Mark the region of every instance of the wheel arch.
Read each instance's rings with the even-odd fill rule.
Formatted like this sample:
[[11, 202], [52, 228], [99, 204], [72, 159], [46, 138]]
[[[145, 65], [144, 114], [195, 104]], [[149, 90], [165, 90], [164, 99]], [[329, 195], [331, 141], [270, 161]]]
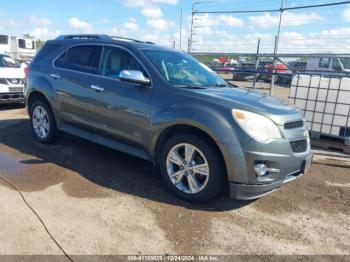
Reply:
[[43, 100], [51, 107], [50, 103], [48, 99], [42, 92], [35, 90], [36, 91], [32, 91], [28, 96], [27, 101], [28, 106], [28, 110], [30, 110], [30, 107], [35, 100], [37, 99], [41, 99]]
[[169, 126], [161, 132], [161, 133], [158, 137], [155, 146], [154, 159], [154, 163], [158, 164], [157, 161], [158, 161], [162, 146], [168, 138], [174, 135], [179, 134], [189, 134], [193, 135], [194, 134], [202, 138], [210, 144], [219, 155], [221, 161], [223, 166], [226, 171], [225, 177], [227, 177], [227, 167], [223, 153], [219, 146], [213, 137], [203, 130], [198, 127], [192, 125], [186, 124], [176, 124]]
[[53, 115], [54, 120], [56, 123], [57, 126], [57, 115], [52, 104], [46, 95], [42, 92], [38, 90], [34, 90], [28, 94], [27, 99], [27, 109], [30, 116], [30, 114], [31, 106], [35, 100], [40, 99], [44, 101], [49, 107]]

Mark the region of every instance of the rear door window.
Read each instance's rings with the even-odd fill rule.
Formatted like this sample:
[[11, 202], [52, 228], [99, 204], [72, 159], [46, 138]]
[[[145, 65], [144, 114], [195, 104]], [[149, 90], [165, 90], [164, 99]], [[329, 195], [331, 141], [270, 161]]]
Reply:
[[55, 66], [58, 68], [66, 69], [81, 72], [94, 74], [98, 73], [100, 58], [102, 51], [102, 46], [92, 45], [80, 45], [71, 48], [67, 51], [62, 54], [55, 62]]

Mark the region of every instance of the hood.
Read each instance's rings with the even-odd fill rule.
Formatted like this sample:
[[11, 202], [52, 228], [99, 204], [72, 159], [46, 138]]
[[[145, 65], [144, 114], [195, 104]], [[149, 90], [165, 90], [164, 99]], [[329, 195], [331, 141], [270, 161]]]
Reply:
[[22, 68], [14, 68], [0, 67], [0, 78], [24, 78], [24, 69]]
[[272, 120], [277, 124], [282, 125], [287, 122], [292, 121], [303, 119], [303, 117], [300, 110], [290, 105], [285, 101], [276, 97], [269, 95], [264, 94], [260, 92], [254, 91], [248, 91], [244, 89], [238, 88], [234, 88], [227, 87], [223, 88], [212, 88], [197, 90], [194, 91], [208, 97], [212, 101], [214, 101], [218, 104], [228, 107], [232, 109], [239, 109], [249, 111], [266, 116]]

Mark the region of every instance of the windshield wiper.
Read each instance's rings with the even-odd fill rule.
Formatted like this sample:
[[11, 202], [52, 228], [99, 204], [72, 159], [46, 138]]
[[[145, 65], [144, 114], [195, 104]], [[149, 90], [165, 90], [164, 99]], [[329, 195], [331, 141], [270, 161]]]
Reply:
[[230, 85], [226, 84], [220, 84], [218, 83], [214, 86], [219, 87], [226, 87]]
[[202, 86], [188, 84], [186, 85], [175, 85], [175, 86], [183, 88], [196, 89], [206, 89], [206, 87]]
[[237, 86], [229, 82], [225, 82], [227, 83], [218, 83], [214, 86], [219, 87], [237, 87]]
[[237, 87], [235, 88], [240, 87], [238, 85], [230, 83], [231, 82], [226, 81], [227, 84], [232, 87]]

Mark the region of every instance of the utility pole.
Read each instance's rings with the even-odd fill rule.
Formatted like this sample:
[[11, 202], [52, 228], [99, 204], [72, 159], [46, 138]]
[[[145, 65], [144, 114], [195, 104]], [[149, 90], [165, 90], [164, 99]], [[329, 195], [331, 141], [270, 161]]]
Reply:
[[171, 40], [170, 38], [172, 48], [175, 48], [176, 42], [174, 38], [174, 33], [171, 33]]
[[261, 39], [259, 37], [257, 48], [256, 58], [255, 69], [255, 73], [253, 83], [253, 90], [257, 89], [256, 88], [257, 74], [259, 73], [257, 73], [259, 62], [259, 57], [260, 47], [260, 43]]
[[284, 9], [284, 0], [281, 0], [280, 14], [279, 21], [278, 30], [277, 35], [275, 39], [274, 53], [273, 60], [273, 71], [272, 69], [273, 74], [271, 78], [270, 90], [270, 94], [272, 94], [272, 90], [273, 86], [274, 86], [276, 69], [275, 70], [276, 64], [276, 55], [278, 52], [279, 40], [280, 36], [280, 32], [281, 28], [282, 20]]
[[179, 48], [181, 52], [182, 46], [182, 24], [183, 14], [183, 10], [181, 7], [180, 18], [180, 25], [179, 40]]
[[188, 45], [188, 53], [191, 53], [192, 49], [193, 35], [193, 30], [194, 14], [194, 10], [196, 2], [193, 2], [192, 7], [191, 25], [190, 30], [190, 35]]

